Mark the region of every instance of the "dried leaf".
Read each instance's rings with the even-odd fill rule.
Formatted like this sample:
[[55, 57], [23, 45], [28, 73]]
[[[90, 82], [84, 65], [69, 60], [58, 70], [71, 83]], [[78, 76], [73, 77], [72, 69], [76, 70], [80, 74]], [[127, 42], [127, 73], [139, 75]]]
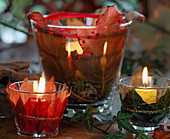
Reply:
[[46, 83], [45, 88], [45, 92], [56, 92], [56, 87], [54, 83], [54, 76]]
[[130, 13], [129, 11], [125, 18], [126, 20], [130, 21], [135, 19], [136, 20], [145, 22], [146, 19], [145, 16], [136, 11], [131, 11]]
[[20, 90], [23, 91], [29, 92], [33, 92], [33, 84], [27, 79], [29, 78], [25, 78], [23, 82], [20, 87]]
[[[12, 91], [14, 90], [9, 89], [9, 86], [10, 84], [12, 89], [17, 90], [19, 89], [17, 88], [16, 84], [11, 85], [11, 83], [9, 80], [8, 86], [7, 84], [6, 90], [8, 94], [8, 97], [12, 103], [11, 102], [12, 106], [15, 106], [16, 106], [17, 102], [20, 97], [20, 94], [16, 91]], [[13, 105], [13, 104], [14, 104], [15, 105]]]

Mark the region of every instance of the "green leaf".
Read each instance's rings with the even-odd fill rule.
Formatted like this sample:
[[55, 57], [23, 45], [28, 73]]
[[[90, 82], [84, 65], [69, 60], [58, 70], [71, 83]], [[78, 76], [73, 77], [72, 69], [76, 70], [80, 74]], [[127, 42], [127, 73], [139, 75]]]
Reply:
[[117, 115], [117, 118], [120, 120], [127, 120], [132, 118], [134, 116], [132, 114], [124, 113], [120, 111], [119, 111]]
[[90, 114], [93, 115], [100, 113], [98, 112], [100, 111], [95, 108], [91, 108]]
[[83, 119], [83, 122], [85, 126], [88, 130], [91, 134], [92, 133], [93, 125], [93, 117], [91, 115], [87, 115], [89, 116], [85, 116]]
[[117, 120], [118, 127], [121, 132], [122, 130], [122, 125], [120, 121], [121, 120]]
[[103, 139], [113, 139], [113, 135], [111, 134], [107, 134], [103, 136]]
[[124, 134], [120, 131], [116, 131], [113, 135], [114, 138], [126, 138], [126, 135]]
[[99, 113], [99, 111], [97, 109], [93, 108], [91, 104], [87, 106], [85, 110], [85, 113], [90, 115], [94, 115]]
[[117, 116], [113, 116], [113, 121], [117, 121]]
[[87, 106], [85, 110], [85, 113], [90, 113], [91, 109], [92, 109], [92, 105], [91, 104]]
[[82, 113], [75, 113], [72, 119], [70, 120], [73, 121], [78, 121], [83, 119], [84, 115], [83, 111]]
[[11, 9], [14, 16], [20, 19], [23, 19], [25, 17], [24, 8], [27, 6], [32, 5], [33, 0], [13, 0], [12, 5], [12, 9]]
[[136, 138], [139, 139], [148, 139], [148, 138], [142, 130], [139, 134], [140, 135]]
[[149, 121], [153, 122], [157, 122], [161, 120], [159, 119], [162, 119], [165, 115], [165, 113], [160, 113], [162, 114], [159, 114], [154, 117]]
[[76, 109], [75, 112], [78, 113], [85, 113], [80, 109]]
[[126, 130], [129, 132], [133, 133], [138, 135], [138, 133], [135, 129], [130, 123], [129, 121], [125, 120], [120, 120], [121, 126]]

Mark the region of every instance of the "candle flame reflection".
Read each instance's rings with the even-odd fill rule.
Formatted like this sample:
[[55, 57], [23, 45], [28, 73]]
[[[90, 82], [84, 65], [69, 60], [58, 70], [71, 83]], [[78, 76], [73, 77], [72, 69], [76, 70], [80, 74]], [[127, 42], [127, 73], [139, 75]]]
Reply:
[[105, 42], [104, 46], [103, 55], [107, 54], [106, 53], [107, 47], [107, 42]]
[[71, 53], [70, 46], [70, 42], [68, 42], [68, 57], [70, 57]]

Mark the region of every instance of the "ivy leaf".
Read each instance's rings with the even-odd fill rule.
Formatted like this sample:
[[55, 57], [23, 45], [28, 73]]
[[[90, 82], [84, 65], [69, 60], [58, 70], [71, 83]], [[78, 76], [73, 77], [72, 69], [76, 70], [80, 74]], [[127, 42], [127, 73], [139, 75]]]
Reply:
[[94, 115], [99, 113], [100, 112], [96, 109], [91, 106], [93, 105], [88, 105], [85, 110], [85, 113], [88, 115]]
[[113, 139], [113, 135], [111, 134], [107, 134], [103, 136], [103, 139]]
[[113, 116], [113, 121], [117, 121], [118, 117], [117, 119], [117, 116]]
[[122, 125], [120, 121], [120, 120], [117, 119], [117, 122], [119, 130], [122, 131]]
[[90, 105], [87, 106], [85, 110], [85, 113], [89, 113], [91, 111], [92, 107], [91, 103]]
[[133, 133], [138, 135], [139, 134], [135, 129], [130, 123], [129, 121], [125, 120], [120, 120], [121, 126], [126, 130], [129, 132]]
[[127, 120], [132, 118], [134, 116], [132, 114], [124, 113], [120, 111], [119, 111], [117, 115], [117, 118], [120, 120]]
[[84, 112], [82, 110], [74, 114], [73, 119], [72, 117], [71, 121], [78, 121], [82, 119], [84, 115]]
[[91, 115], [87, 115], [89, 116], [85, 116], [83, 119], [83, 122], [85, 126], [88, 130], [91, 134], [92, 133], [93, 125], [93, 117]]
[[151, 119], [150, 121], [153, 122], [157, 122], [161, 120], [159, 119], [162, 119], [165, 115], [165, 113], [160, 113], [162, 114], [159, 114]]
[[84, 124], [86, 128], [87, 128], [90, 133], [92, 132], [93, 126], [93, 116], [91, 116], [100, 112], [96, 109], [91, 106], [93, 105], [88, 105], [85, 110], [85, 113], [84, 111], [79, 109], [77, 110], [76, 111], [76, 112], [71, 120], [72, 121], [76, 121], [81, 120]]
[[148, 138], [144, 133], [142, 130], [139, 134], [140, 135], [136, 138], [139, 139], [148, 139]]
[[120, 138], [126, 138], [126, 135], [124, 134], [120, 131], [116, 131], [113, 135], [113, 136], [115, 139]]

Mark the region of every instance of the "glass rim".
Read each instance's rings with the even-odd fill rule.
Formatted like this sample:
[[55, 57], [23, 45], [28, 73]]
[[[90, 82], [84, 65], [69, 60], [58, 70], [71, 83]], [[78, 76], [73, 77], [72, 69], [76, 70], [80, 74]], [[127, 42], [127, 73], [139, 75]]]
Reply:
[[[70, 88], [68, 86], [62, 83], [56, 82], [53, 83], [57, 84], [67, 87], [63, 90], [52, 92], [37, 92], [25, 91], [17, 90], [13, 88], [12, 89], [12, 85], [16, 84], [16, 85], [20, 83], [23, 83], [25, 81], [19, 81], [17, 82], [11, 83], [9, 86], [9, 88], [10, 90], [22, 93], [36, 94], [44, 94], [42, 95], [49, 94], [60, 93], [64, 91], [66, 91]], [[37, 81], [39, 80], [29, 80], [30, 82]]]
[[[119, 24], [121, 25], [106, 26], [71, 26], [63, 25], [59, 26], [57, 25], [53, 25], [47, 24], [47, 27], [59, 28], [64, 29], [62, 28], [69, 29], [93, 29], [100, 28], [104, 29], [111, 28], [124, 27], [128, 26], [132, 24], [132, 20], [129, 20], [131, 21], [127, 21], [126, 23]], [[34, 23], [40, 25], [45, 25], [42, 23], [38, 23], [35, 21], [31, 19], [30, 18], [30, 22], [33, 24]]]
[[[124, 80], [130, 79], [133, 77], [131, 76], [127, 76], [129, 77], [124, 77], [120, 79], [119, 78], [118, 85], [121, 85], [129, 88], [140, 89], [149, 89], [147, 90], [154, 89], [158, 89], [156, 90], [161, 89], [166, 89], [170, 88], [170, 85], [169, 85], [165, 87], [146, 87], [142, 86], [144, 87], [140, 86], [142, 87], [138, 86], [140, 87], [134, 86], [133, 86], [123, 83]], [[165, 77], [151, 76], [147, 76], [150, 77], [153, 79], [157, 79], [166, 80], [170, 82], [170, 79]], [[136, 77], [139, 78], [143, 78], [141, 77]]]

